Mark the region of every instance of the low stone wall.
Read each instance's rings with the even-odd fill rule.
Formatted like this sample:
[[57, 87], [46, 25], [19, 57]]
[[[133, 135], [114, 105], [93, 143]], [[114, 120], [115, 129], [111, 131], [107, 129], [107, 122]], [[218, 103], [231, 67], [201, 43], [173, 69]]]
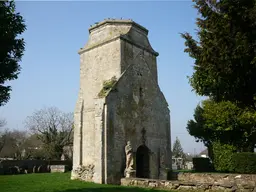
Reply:
[[241, 185], [248, 185], [255, 186], [256, 184], [256, 174], [234, 174], [216, 173], [179, 173], [177, 176], [177, 180], [182, 181], [198, 182], [205, 183], [215, 183], [221, 185], [234, 185], [232, 184]]
[[0, 162], [0, 175], [5, 174], [13, 174], [32, 173], [43, 173], [50, 172], [50, 166], [53, 165], [65, 165], [67, 170], [69, 171], [72, 170], [72, 161], [56, 161], [38, 160], [4, 160]]
[[256, 192], [256, 175], [251, 175], [229, 174], [218, 174], [212, 173], [214, 174], [188, 173], [179, 173], [177, 176], [179, 180], [170, 180], [172, 181], [162, 180], [145, 179], [135, 178], [121, 178], [121, 185], [126, 186], [134, 186], [148, 188], [153, 188], [167, 190], [174, 190], [205, 191], [241, 191]]

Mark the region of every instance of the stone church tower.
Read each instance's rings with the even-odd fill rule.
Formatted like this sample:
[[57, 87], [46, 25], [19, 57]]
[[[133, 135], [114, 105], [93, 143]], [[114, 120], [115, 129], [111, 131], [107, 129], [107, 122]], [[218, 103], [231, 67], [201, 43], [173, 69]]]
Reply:
[[158, 85], [157, 68], [156, 58], [159, 54], [154, 51], [150, 44], [147, 36], [148, 30], [131, 20], [115, 20], [111, 19], [102, 21], [89, 29], [89, 39], [85, 47], [79, 50], [80, 60], [80, 89], [75, 111], [75, 121], [73, 155], [73, 162], [72, 179], [82, 179], [82, 180], [108, 184], [119, 184], [122, 177], [142, 177], [140, 178], [166, 179], [168, 171], [171, 167], [170, 112], [165, 98]]

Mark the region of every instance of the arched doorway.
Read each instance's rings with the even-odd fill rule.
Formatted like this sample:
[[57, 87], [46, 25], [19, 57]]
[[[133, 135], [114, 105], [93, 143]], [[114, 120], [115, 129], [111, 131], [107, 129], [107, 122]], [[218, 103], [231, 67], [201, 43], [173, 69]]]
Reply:
[[147, 146], [146, 145], [142, 145], [138, 147], [136, 154], [136, 177], [141, 178], [149, 178], [149, 170], [150, 172], [149, 165], [149, 152], [150, 152]]

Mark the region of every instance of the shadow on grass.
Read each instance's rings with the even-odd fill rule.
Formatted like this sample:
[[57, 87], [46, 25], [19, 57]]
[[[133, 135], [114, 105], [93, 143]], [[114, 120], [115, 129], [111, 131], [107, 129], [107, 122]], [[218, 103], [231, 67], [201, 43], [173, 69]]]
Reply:
[[151, 189], [138, 188], [132, 187], [124, 187], [116, 186], [118, 187], [112, 186], [114, 187], [102, 187], [88, 188], [74, 189], [70, 189], [54, 191], [57, 192], [163, 192], [163, 191]]

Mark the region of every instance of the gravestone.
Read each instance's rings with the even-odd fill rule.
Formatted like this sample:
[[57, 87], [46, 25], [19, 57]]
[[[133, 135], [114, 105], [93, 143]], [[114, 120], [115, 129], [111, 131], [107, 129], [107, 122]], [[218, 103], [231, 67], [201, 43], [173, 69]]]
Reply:
[[[96, 183], [115, 184], [119, 184], [122, 177], [145, 177], [157, 179], [166, 175], [166, 170], [171, 167], [170, 112], [165, 98], [158, 85], [157, 62], [158, 53], [153, 50], [148, 39], [148, 30], [140, 25], [130, 20], [123, 20], [107, 19], [93, 26], [89, 30], [89, 38], [87, 44], [79, 50], [80, 60], [80, 88], [74, 116], [75, 120], [73, 154], [73, 167], [71, 179], [79, 179]], [[131, 146], [128, 158], [126, 157], [125, 148], [128, 142]], [[165, 151], [164, 155], [160, 155], [159, 151]], [[126, 165], [127, 158], [130, 162]]]
[[51, 174], [52, 173], [59, 172], [60, 173], [64, 173], [68, 171], [67, 165], [50, 165]]

